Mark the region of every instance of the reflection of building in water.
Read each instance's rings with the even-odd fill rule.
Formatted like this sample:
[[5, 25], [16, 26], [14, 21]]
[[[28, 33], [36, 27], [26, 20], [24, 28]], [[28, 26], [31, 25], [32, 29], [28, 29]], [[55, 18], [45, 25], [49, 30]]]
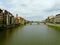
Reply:
[[10, 38], [13, 32], [13, 30], [6, 30], [4, 31], [0, 31], [0, 44], [3, 43]]
[[17, 31], [17, 30], [22, 28], [23, 27], [25, 26], [20, 26], [22, 27], [18, 27], [11, 29], [0, 31], [0, 43], [4, 42], [10, 38], [15, 31]]

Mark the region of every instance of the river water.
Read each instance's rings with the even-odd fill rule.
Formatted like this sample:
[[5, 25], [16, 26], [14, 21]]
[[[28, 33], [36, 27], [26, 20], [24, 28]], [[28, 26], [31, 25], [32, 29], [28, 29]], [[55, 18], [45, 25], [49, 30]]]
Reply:
[[44, 24], [33, 24], [31, 25], [27, 24], [27, 25], [14, 28], [15, 29], [3, 30], [5, 31], [0, 31], [0, 45], [60, 45], [60, 30], [58, 29], [56, 29], [52, 27], [50, 27]]

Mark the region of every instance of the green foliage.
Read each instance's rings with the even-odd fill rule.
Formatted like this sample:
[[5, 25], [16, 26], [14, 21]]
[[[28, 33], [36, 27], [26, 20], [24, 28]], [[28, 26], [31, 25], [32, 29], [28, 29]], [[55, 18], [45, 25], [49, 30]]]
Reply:
[[48, 26], [56, 29], [60, 29], [60, 25], [51, 24], [47, 24]]

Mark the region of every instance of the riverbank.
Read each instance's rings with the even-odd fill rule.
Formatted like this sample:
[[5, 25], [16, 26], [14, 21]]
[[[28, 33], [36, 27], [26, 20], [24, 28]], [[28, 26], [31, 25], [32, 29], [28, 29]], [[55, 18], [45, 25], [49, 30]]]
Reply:
[[53, 27], [57, 29], [60, 29], [60, 24], [57, 24], [47, 23], [45, 24], [51, 27]]
[[[4, 30], [11, 29], [18, 27], [23, 26], [23, 24], [14, 24], [16, 25], [11, 25], [4, 27], [0, 27], [0, 30]], [[24, 25], [25, 25], [25, 24], [24, 23]]]

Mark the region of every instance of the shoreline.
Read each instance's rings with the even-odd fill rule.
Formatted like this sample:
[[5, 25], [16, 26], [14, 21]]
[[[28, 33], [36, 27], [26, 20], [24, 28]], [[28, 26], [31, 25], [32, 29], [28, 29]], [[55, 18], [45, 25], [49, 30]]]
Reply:
[[52, 27], [53, 29], [53, 27], [57, 29], [60, 29], [60, 24], [58, 24], [46, 23], [46, 25]]
[[[0, 27], [0, 30], [12, 29], [16, 27], [19, 27], [23, 25], [23, 24], [16, 24], [12, 26], [2, 27]], [[24, 24], [24, 25], [25, 25], [26, 24]]]

